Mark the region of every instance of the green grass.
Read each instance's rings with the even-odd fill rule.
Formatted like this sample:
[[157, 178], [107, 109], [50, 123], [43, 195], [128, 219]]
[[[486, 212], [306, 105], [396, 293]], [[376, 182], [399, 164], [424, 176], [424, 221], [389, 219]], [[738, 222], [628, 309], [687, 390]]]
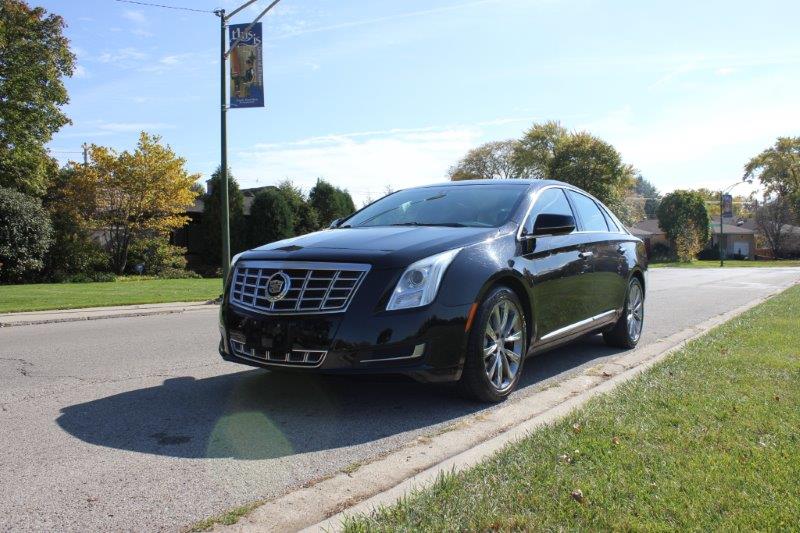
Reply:
[[[725, 268], [732, 267], [800, 267], [800, 260], [731, 260], [725, 259]], [[653, 268], [672, 267], [681, 268], [717, 268], [721, 265], [719, 260], [696, 260], [689, 262], [651, 262], [648, 267]]]
[[44, 284], [10, 285], [0, 286], [0, 313], [62, 309], [185, 301], [202, 301], [216, 298], [222, 292], [220, 279], [145, 279], [126, 278], [113, 282]]
[[795, 287], [707, 334], [608, 395], [598, 396], [563, 420], [542, 428], [466, 472], [442, 476], [431, 488], [413, 494], [393, 506], [347, 520], [346, 531], [627, 530], [661, 531], [676, 530], [711, 531], [792, 530], [800, 525], [800, 326], [800, 287]]

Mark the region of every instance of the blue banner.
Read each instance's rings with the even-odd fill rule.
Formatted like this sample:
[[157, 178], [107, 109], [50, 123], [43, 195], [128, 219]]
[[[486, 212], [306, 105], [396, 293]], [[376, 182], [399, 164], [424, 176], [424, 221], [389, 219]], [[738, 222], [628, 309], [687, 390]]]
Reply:
[[229, 26], [229, 34], [230, 46], [235, 46], [229, 55], [230, 67], [230, 108], [264, 107], [263, 61], [262, 30], [261, 22], [255, 24], [245, 34], [245, 30], [250, 24], [237, 24]]

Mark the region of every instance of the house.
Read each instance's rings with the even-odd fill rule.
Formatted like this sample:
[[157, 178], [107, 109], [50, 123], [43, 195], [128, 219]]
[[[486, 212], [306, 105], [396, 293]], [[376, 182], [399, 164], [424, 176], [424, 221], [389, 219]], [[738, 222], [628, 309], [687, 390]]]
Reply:
[[[724, 218], [722, 221], [722, 242], [726, 257], [740, 257], [753, 260], [756, 248], [754, 222], [750, 221], [736, 221], [730, 218]], [[715, 249], [719, 249], [720, 231], [720, 220], [718, 216], [711, 219], [712, 238], [710, 248]]]
[[[732, 219], [724, 219], [722, 227], [722, 242], [727, 257], [741, 257], [753, 260], [756, 249], [755, 236], [756, 231], [744, 224], [739, 224]], [[644, 241], [649, 254], [654, 250], [656, 245], [661, 244], [669, 249], [671, 248], [671, 243], [659, 226], [658, 219], [647, 219], [637, 223], [630, 229], [631, 233]], [[711, 228], [712, 238], [705, 248], [716, 251], [719, 247], [720, 233], [719, 217], [712, 221]]]
[[649, 257], [655, 249], [656, 246], [660, 244], [668, 249], [671, 247], [669, 240], [659, 226], [657, 219], [646, 219], [637, 223], [633, 226], [629, 228], [630, 232], [635, 236], [641, 239], [645, 244], [648, 255]]

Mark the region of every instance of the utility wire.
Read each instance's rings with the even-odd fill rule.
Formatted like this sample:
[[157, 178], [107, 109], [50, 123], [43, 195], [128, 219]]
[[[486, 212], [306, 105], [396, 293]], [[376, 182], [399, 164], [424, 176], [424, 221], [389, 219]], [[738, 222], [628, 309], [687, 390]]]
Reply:
[[114, 1], [125, 3], [134, 4], [151, 7], [156, 7], [169, 9], [186, 11], [204, 13], [213, 13], [215, 11], [192, 8], [152, 3], [135, 0], [116, 0]]

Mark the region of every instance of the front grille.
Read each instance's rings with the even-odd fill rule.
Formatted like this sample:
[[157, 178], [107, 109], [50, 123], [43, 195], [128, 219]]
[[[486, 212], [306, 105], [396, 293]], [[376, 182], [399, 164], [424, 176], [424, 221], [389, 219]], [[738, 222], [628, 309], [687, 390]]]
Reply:
[[[279, 314], [314, 313], [328, 313], [345, 311], [369, 269], [369, 265], [356, 264], [290, 262], [241, 261], [236, 264], [231, 285], [230, 300], [237, 305], [260, 312]], [[279, 285], [281, 290], [271, 291]]]
[[321, 365], [328, 351], [318, 350], [301, 350], [295, 349], [282, 353], [275, 353], [267, 350], [250, 347], [239, 341], [231, 340], [230, 343], [233, 354], [240, 357], [266, 363], [278, 364], [284, 366], [313, 367]]

